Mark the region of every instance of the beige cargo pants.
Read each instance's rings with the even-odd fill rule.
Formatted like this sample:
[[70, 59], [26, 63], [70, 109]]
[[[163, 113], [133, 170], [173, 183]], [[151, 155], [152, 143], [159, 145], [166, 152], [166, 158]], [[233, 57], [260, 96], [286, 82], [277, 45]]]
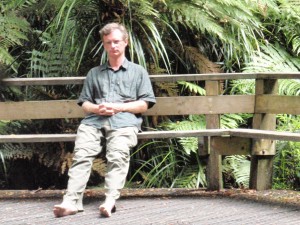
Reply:
[[107, 169], [105, 177], [105, 193], [106, 197], [110, 197], [116, 199], [120, 198], [120, 190], [124, 187], [129, 167], [130, 153], [131, 148], [137, 145], [137, 137], [138, 129], [135, 127], [131, 127], [116, 129], [111, 129], [109, 126], [99, 129], [83, 124], [81, 124], [78, 128], [74, 151], [73, 163], [68, 173], [69, 177], [67, 190], [63, 200], [76, 206], [79, 211], [83, 211], [83, 207], [82, 203], [84, 191], [90, 176], [93, 161], [97, 155], [101, 153], [104, 147], [102, 139], [105, 138], [105, 142], [107, 163]]

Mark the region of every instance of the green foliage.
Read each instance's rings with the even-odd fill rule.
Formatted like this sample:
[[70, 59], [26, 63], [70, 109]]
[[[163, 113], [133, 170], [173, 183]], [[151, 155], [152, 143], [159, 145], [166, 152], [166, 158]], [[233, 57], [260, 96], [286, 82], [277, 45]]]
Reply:
[[190, 91], [189, 92], [189, 93], [194, 94], [198, 94], [203, 96], [207, 94], [206, 93], [205, 89], [201, 87], [197, 84], [185, 81], [178, 81], [177, 83], [183, 86], [183, 90], [181, 91], [186, 90]]
[[300, 32], [299, 28], [300, 24], [300, 6], [299, 1], [295, 0], [279, 0], [280, 4], [279, 7], [281, 11], [281, 15], [280, 20], [278, 20], [280, 25], [278, 31], [283, 33], [287, 41], [287, 44], [290, 44], [292, 52], [297, 56], [299, 56], [300, 50]]
[[225, 115], [221, 115], [221, 128], [228, 129], [238, 128], [238, 127], [246, 124], [246, 119], [247, 119], [253, 116], [250, 115], [248, 114], [223, 114]]
[[[136, 177], [140, 176], [142, 180], [140, 187], [145, 188], [155, 187], [166, 188], [187, 187], [194, 188], [206, 186], [206, 182], [203, 163], [201, 164], [197, 154], [192, 154], [190, 155], [181, 150], [174, 141], [170, 140], [171, 141], [154, 141], [141, 146], [131, 157], [139, 153], [146, 153], [150, 156], [144, 159], [138, 158], [133, 160], [137, 165], [135, 172], [128, 183], [133, 181]], [[196, 165], [192, 161], [194, 156], [197, 160]]]
[[282, 80], [280, 81], [279, 92], [281, 95], [298, 96], [300, 95], [300, 80], [292, 79], [288, 79], [286, 80]]
[[[163, 123], [160, 124], [160, 127], [164, 130], [174, 130], [178, 131], [191, 130], [201, 130], [205, 129], [205, 119], [204, 115], [191, 115], [185, 120], [177, 121], [173, 122], [171, 121], [167, 121]], [[198, 139], [193, 137], [185, 137], [183, 138], [178, 138], [178, 141], [182, 146], [184, 150], [187, 154], [191, 154], [191, 152], [192, 152], [196, 153], [198, 148]]]
[[279, 142], [276, 146], [276, 153], [274, 163], [273, 187], [276, 189], [285, 189], [300, 190], [300, 142]]
[[37, 1], [31, 0], [26, 0], [14, 1], [6, 0], [0, 2], [0, 7], [1, 11], [0, 18], [0, 64], [4, 64], [9, 66], [15, 71], [17, 71], [17, 64], [15, 63], [15, 59], [11, 52], [15, 47], [22, 45], [24, 41], [28, 40], [26, 34], [30, 29], [30, 24], [23, 18], [16, 13], [23, 7], [27, 7]]
[[[274, 161], [274, 171], [273, 180], [274, 180], [273, 184], [274, 188], [281, 189], [289, 189], [300, 190], [300, 142], [295, 142], [281, 141], [276, 144], [276, 153]], [[288, 115], [278, 115], [278, 130], [290, 131], [291, 132], [300, 132], [300, 116]]]
[[193, 188], [206, 187], [207, 185], [205, 173], [205, 167], [202, 163], [198, 162], [198, 164], [193, 164], [189, 165], [189, 164], [182, 170], [174, 180], [172, 185], [170, 186], [173, 188]]
[[255, 51], [255, 55], [253, 57], [251, 62], [247, 63], [243, 70], [245, 72], [269, 72], [273, 71], [280, 72], [295, 72], [299, 71], [300, 67], [300, 60], [298, 57], [294, 57], [291, 55], [283, 48], [277, 44], [275, 45], [262, 45], [261, 47], [262, 51]]
[[[227, 180], [228, 180], [232, 183], [232, 180], [229, 178], [233, 178], [234, 181], [237, 187], [249, 188], [250, 166], [250, 160], [246, 158], [248, 157], [246, 156], [235, 155], [233, 156], [228, 156], [224, 159], [222, 164], [223, 168], [223, 172], [226, 174], [225, 178], [226, 176], [225, 184]], [[231, 184], [227, 184], [225, 185], [231, 185]]]
[[255, 90], [255, 81], [252, 79], [241, 79], [239, 80], [234, 80], [230, 81], [230, 94], [245, 94], [251, 95], [249, 94], [254, 94]]
[[54, 38], [58, 38], [57, 36], [51, 37], [49, 33], [43, 32], [39, 38], [41, 43], [42, 50], [35, 50], [29, 52], [31, 56], [30, 61], [31, 62], [30, 69], [31, 69], [29, 77], [51, 77], [68, 76], [72, 75], [72, 73], [75, 67], [76, 61], [76, 57], [77, 51], [74, 52], [70, 49], [65, 48], [63, 51], [60, 48], [58, 40]]

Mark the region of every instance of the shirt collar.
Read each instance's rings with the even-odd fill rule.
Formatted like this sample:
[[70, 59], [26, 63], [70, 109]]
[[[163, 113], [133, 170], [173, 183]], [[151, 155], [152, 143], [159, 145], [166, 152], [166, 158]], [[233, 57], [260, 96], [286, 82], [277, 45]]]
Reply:
[[[128, 69], [129, 61], [128, 62], [127, 58], [125, 58], [123, 63], [122, 64], [119, 69], [122, 70], [126, 70]], [[110, 69], [111, 68], [108, 62], [106, 62], [101, 69], [101, 71]]]

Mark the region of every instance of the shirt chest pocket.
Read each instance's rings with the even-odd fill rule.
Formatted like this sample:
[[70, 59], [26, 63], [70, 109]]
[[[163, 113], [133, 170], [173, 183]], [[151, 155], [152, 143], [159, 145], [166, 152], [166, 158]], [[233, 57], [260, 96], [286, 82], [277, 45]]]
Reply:
[[120, 95], [121, 98], [127, 100], [136, 100], [136, 82], [134, 82], [134, 79], [127, 77], [127, 80], [125, 77], [121, 79], [117, 82], [116, 90], [117, 94]]

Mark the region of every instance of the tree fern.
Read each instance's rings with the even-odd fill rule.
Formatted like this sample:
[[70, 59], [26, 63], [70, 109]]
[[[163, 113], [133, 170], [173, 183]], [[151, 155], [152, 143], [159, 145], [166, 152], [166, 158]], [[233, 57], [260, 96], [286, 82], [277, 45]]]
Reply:
[[[264, 37], [262, 24], [260, 20], [259, 7], [259, 2], [253, 2], [250, 4], [246, 1], [230, 1], [226, 0], [216, 1], [192, 0], [186, 1], [173, 1], [165, 1], [167, 6], [166, 9], [172, 14], [170, 21], [174, 24], [182, 23], [187, 30], [195, 31], [195, 35], [199, 40], [199, 44], [202, 48], [202, 44], [207, 38], [215, 40], [208, 51], [210, 51], [220, 42], [222, 43], [220, 47], [221, 51], [223, 51], [223, 57], [225, 57], [225, 65], [232, 67], [228, 62], [235, 63], [246, 59], [241, 59], [242, 57], [249, 58], [254, 50], [259, 49], [259, 39]], [[267, 3], [269, 8], [276, 8], [276, 4], [270, 0], [272, 3]], [[202, 39], [202, 33], [206, 37]]]

